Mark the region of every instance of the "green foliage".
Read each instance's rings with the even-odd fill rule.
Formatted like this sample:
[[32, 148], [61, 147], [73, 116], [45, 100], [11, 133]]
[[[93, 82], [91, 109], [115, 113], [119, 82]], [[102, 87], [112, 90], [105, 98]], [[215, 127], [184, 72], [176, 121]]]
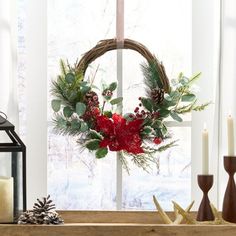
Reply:
[[110, 101], [111, 105], [115, 105], [121, 103], [123, 101], [123, 97], [118, 97], [114, 99], [113, 99]]
[[70, 72], [71, 73], [67, 73], [65, 77], [66, 82], [70, 84], [74, 82], [75, 80], [75, 75], [74, 74]]
[[60, 110], [61, 106], [61, 100], [57, 100], [55, 99], [51, 101], [51, 105], [53, 110], [55, 111], [53, 112], [58, 112]]
[[114, 91], [116, 90], [117, 86], [117, 82], [114, 82], [109, 85], [109, 90]]
[[197, 111], [203, 111], [208, 105], [212, 104], [212, 102], [208, 102], [197, 106], [194, 106], [192, 110]]
[[171, 117], [175, 120], [179, 122], [182, 122], [183, 121], [181, 117], [175, 112], [172, 111], [170, 114]]
[[67, 106], [63, 108], [63, 115], [68, 118], [71, 117], [72, 113], [73, 115], [73, 110], [69, 107]]
[[80, 116], [81, 116], [85, 113], [86, 109], [86, 105], [83, 103], [79, 102], [77, 103], [76, 104], [76, 113]]
[[150, 135], [153, 131], [153, 128], [150, 126], [145, 126], [143, 129], [142, 134], [146, 135]]
[[96, 139], [101, 140], [102, 139], [102, 135], [101, 134], [94, 130], [90, 130], [89, 135], [90, 138], [92, 139]]
[[197, 97], [193, 94], [185, 94], [187, 95], [183, 95], [181, 99], [182, 102], [191, 102], [195, 100], [196, 98]]
[[88, 149], [94, 151], [92, 150], [97, 150], [99, 147], [100, 140], [95, 139], [91, 139], [93, 140], [89, 140], [85, 145], [87, 149], [88, 147]]
[[67, 72], [68, 74], [68, 69], [65, 63], [61, 58], [60, 60], [60, 66], [61, 74], [64, 76], [66, 76]]
[[81, 121], [74, 117], [69, 120], [62, 115], [64, 114], [58, 113], [54, 116], [53, 120], [54, 126], [54, 132], [58, 134], [64, 135], [68, 135], [75, 136], [79, 134], [80, 132], [80, 123]]
[[149, 111], [152, 111], [153, 109], [153, 104], [151, 99], [150, 98], [146, 98], [142, 97], [141, 100], [142, 105]]
[[150, 90], [158, 87], [159, 88], [163, 88], [163, 86], [160, 79], [159, 73], [157, 69], [157, 65], [153, 62], [154, 63], [145, 63], [141, 64], [141, 68], [145, 79], [144, 78], [144, 82], [146, 86], [149, 90], [146, 92], [149, 97], [149, 91]]
[[112, 112], [110, 111], [104, 111], [103, 114], [104, 115], [110, 118], [112, 117]]
[[[172, 85], [169, 93], [165, 93], [163, 101], [157, 104], [152, 99], [151, 93], [152, 89], [161, 88], [161, 82], [159, 78], [158, 72], [154, 64], [144, 64], [140, 67], [142, 67], [147, 94], [148, 98], [142, 98], [141, 101], [146, 110], [150, 112], [154, 111], [159, 113], [159, 119], [162, 120], [170, 116], [173, 119], [179, 122], [182, 122], [182, 119], [180, 115], [193, 111], [200, 111], [205, 109], [210, 103], [206, 103], [201, 105], [196, 105], [197, 101], [196, 96], [192, 90], [192, 86], [200, 77], [201, 73], [197, 73], [197, 74], [189, 78], [180, 73], [177, 79], [172, 80]], [[156, 128], [156, 133], [162, 133], [162, 131]]]
[[99, 159], [105, 157], [107, 155], [108, 151], [108, 149], [106, 148], [100, 148], [96, 151], [95, 155], [97, 156], [95, 157]]
[[86, 132], [88, 129], [89, 128], [87, 123], [83, 121], [81, 121], [80, 126], [80, 131], [82, 132]]
[[[176, 145], [176, 141], [165, 144], [164, 140], [170, 137], [168, 130], [164, 122], [167, 117], [171, 117], [174, 121], [182, 122], [182, 114], [193, 111], [203, 111], [210, 103], [197, 104], [197, 98], [192, 88], [195, 81], [200, 77], [200, 73], [188, 78], [181, 73], [177, 78], [172, 80], [171, 89], [167, 92], [163, 93], [163, 86], [159, 74], [160, 72], [155, 62], [141, 65], [144, 77], [146, 96], [141, 98], [140, 108], [135, 114], [129, 113], [123, 115], [127, 122], [139, 119], [143, 119], [140, 135], [142, 139], [143, 154], [135, 155], [131, 153], [127, 153], [132, 157], [132, 161], [138, 166], [146, 170], [150, 162], [155, 162], [155, 158], [151, 155], [156, 152], [160, 152]], [[54, 129], [56, 133], [67, 135], [78, 136], [78, 143], [80, 143], [89, 150], [95, 151], [96, 158], [102, 158], [106, 156], [108, 152], [108, 148], [100, 148], [100, 142], [104, 138], [102, 134], [95, 130], [96, 128], [95, 115], [88, 112], [97, 112], [91, 109], [91, 99], [87, 93], [95, 88], [97, 89], [90, 80], [84, 82], [83, 73], [75, 66], [71, 66], [61, 59], [60, 64], [61, 73], [56, 80], [52, 82], [52, 87], [51, 91], [54, 98], [50, 103], [54, 112]], [[101, 93], [103, 100], [98, 108], [103, 115], [112, 118], [113, 113], [113, 104], [118, 106], [124, 101], [122, 97], [113, 98], [113, 94], [117, 87], [117, 82], [113, 82], [103, 86]], [[155, 138], [163, 139], [163, 143], [159, 144], [156, 149], [152, 147], [156, 145], [145, 145], [152, 143]], [[127, 162], [122, 155], [121, 161], [128, 170]], [[111, 110], [104, 110], [107, 103], [112, 106]], [[121, 153], [125, 153], [124, 149]]]

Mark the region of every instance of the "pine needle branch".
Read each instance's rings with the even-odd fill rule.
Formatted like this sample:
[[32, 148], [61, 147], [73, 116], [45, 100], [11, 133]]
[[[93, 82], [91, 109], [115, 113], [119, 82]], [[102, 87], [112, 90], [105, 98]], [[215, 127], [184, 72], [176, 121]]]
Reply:
[[212, 102], [209, 102], [202, 104], [198, 106], [193, 107], [193, 109], [191, 110], [197, 111], [201, 111], [205, 109], [208, 105], [212, 104]]
[[[53, 130], [56, 134], [65, 135], [77, 136], [78, 135], [81, 133], [80, 128], [80, 120], [77, 119], [79, 118], [73, 117], [70, 120], [70, 121], [65, 118], [62, 113], [57, 113], [54, 117], [53, 121], [54, 125], [54, 129]], [[76, 123], [77, 123], [77, 126], [71, 124]]]

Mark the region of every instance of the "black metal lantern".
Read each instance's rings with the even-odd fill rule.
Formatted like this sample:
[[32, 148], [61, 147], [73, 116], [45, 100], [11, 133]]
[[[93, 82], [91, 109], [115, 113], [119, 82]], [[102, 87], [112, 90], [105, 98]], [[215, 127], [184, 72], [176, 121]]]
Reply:
[[[16, 222], [19, 216], [22, 212], [26, 210], [26, 148], [24, 144], [16, 133], [14, 125], [10, 123], [7, 119], [0, 115], [0, 131], [5, 131], [7, 135], [5, 135], [8, 140], [0, 143], [0, 199], [1, 202], [0, 207], [0, 223], [9, 223]], [[4, 134], [4, 132], [0, 132], [0, 134]]]

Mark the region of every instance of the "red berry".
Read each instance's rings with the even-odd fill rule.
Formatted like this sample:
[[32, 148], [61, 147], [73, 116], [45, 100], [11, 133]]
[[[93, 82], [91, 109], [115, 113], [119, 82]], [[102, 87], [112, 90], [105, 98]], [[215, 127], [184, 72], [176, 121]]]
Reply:
[[158, 137], [154, 138], [153, 142], [158, 145], [159, 144], [162, 142], [162, 139]]
[[142, 98], [143, 97], [139, 97], [138, 100], [141, 100]]
[[136, 114], [139, 110], [139, 107], [136, 107], [134, 111]]
[[141, 108], [142, 104], [142, 103], [140, 103], [139, 105]]

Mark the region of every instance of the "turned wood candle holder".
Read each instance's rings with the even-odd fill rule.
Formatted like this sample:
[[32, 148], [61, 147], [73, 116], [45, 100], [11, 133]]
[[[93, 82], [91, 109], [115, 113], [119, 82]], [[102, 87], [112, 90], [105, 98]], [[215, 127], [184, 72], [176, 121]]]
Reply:
[[228, 182], [225, 193], [223, 203], [222, 215], [223, 219], [229, 222], [236, 223], [236, 188], [234, 179], [234, 175], [236, 171], [236, 156], [224, 156], [224, 167], [229, 176]]
[[210, 203], [208, 196], [208, 193], [211, 188], [213, 184], [213, 175], [198, 175], [198, 184], [203, 193], [203, 197], [200, 205], [198, 211], [197, 217], [197, 221], [212, 221], [214, 220], [214, 216], [211, 208]]

